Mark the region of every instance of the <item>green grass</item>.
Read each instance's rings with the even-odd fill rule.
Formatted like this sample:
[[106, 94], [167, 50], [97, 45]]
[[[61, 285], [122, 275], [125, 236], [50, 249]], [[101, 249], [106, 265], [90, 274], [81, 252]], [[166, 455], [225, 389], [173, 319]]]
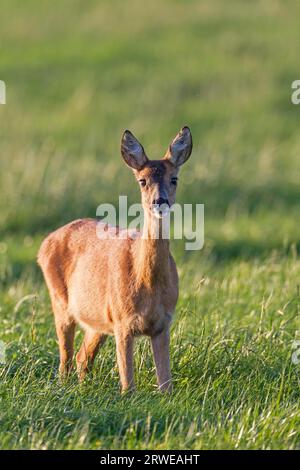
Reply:
[[[300, 161], [299, 107], [290, 104], [291, 82], [299, 77], [299, 3], [295, 0], [243, 2], [236, 0], [206, 2], [170, 0], [163, 2], [115, 1], [61, 1], [54, 6], [52, 1], [0, 1], [0, 78], [7, 84], [7, 104], [0, 107], [0, 340], [7, 342], [7, 364], [0, 367], [0, 447], [19, 449], [183, 448], [194, 449], [291, 449], [300, 448], [300, 367], [291, 362], [292, 344], [300, 330], [300, 263], [299, 259]], [[129, 128], [139, 137], [151, 157], [160, 157], [180, 126], [190, 125], [194, 139], [194, 153], [180, 176], [178, 202], [205, 203], [205, 248], [199, 252], [185, 252], [182, 241], [171, 244], [180, 272], [181, 290], [171, 341], [175, 390], [171, 398], [160, 395], [155, 388], [154, 368], [147, 339], [137, 340], [135, 360], [138, 391], [132, 396], [120, 396], [113, 338], [107, 342], [98, 356], [92, 376], [80, 386], [74, 376], [64, 385], [57, 380], [58, 350], [48, 295], [35, 261], [38, 245], [47, 232], [77, 217], [95, 216], [97, 204], [117, 201], [119, 194], [128, 194], [131, 203], [138, 201], [139, 193], [130, 171], [122, 164], [119, 147], [122, 129]], [[75, 340], [78, 347], [82, 336], [79, 331]]]

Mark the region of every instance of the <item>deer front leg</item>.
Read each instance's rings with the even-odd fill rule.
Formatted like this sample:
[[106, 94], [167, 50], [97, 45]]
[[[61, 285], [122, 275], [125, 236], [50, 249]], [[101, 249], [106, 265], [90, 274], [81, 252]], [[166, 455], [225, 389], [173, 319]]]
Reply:
[[169, 347], [170, 339], [169, 330], [168, 328], [160, 334], [151, 338], [152, 348], [156, 369], [156, 372], [159, 389], [162, 391], [171, 392], [172, 390], [172, 383], [170, 365], [170, 358]]
[[132, 335], [124, 332], [120, 329], [121, 330], [116, 330], [115, 335], [116, 343], [117, 359], [122, 391], [123, 392], [134, 389], [134, 370], [133, 351], [133, 347], [134, 339]]

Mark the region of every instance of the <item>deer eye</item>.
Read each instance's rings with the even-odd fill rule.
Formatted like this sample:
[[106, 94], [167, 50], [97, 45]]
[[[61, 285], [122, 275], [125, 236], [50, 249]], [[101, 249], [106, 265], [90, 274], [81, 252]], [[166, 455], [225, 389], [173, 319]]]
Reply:
[[140, 179], [139, 182], [142, 187], [145, 187], [146, 185], [146, 180], [144, 179]]
[[171, 184], [174, 184], [172, 185], [177, 186], [177, 181], [178, 181], [177, 177], [172, 177], [171, 180]]

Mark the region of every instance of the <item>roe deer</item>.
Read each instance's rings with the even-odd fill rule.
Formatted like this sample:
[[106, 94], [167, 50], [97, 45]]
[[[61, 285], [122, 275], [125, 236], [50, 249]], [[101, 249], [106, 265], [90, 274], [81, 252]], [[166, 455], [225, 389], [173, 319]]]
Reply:
[[81, 381], [93, 363], [100, 345], [102, 345], [107, 335], [115, 335], [117, 358], [122, 390], [134, 388], [133, 351], [134, 336], [147, 335], [151, 340], [159, 388], [168, 392], [172, 389], [169, 352], [169, 328], [178, 298], [178, 277], [175, 262], [169, 251], [169, 240], [162, 237], [159, 228], [165, 214], [175, 201], [178, 169], [190, 156], [192, 149], [192, 137], [188, 127], [184, 127], [177, 135], [161, 160], [149, 160], [142, 146], [129, 130], [125, 130], [121, 143], [121, 153], [127, 165], [133, 169], [134, 174], [140, 185], [145, 224], [142, 233], [137, 232], [135, 237], [119, 237], [116, 233], [109, 239], [98, 235], [110, 230], [107, 225], [92, 219], [82, 219], [71, 222], [52, 233], [43, 241], [38, 254], [38, 262], [42, 269], [49, 292], [54, 313], [60, 353], [60, 374], [64, 375], [68, 374], [72, 365], [75, 325], [79, 324], [85, 332], [83, 343], [76, 357], [77, 369]]

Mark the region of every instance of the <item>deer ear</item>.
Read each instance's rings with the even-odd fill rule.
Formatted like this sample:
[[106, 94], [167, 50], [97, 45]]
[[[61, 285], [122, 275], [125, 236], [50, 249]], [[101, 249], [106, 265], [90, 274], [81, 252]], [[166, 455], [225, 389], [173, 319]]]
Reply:
[[189, 128], [185, 126], [180, 131], [176, 136], [170, 145], [168, 149], [164, 158], [168, 160], [172, 163], [177, 167], [185, 163], [191, 154], [193, 145], [192, 140], [192, 136]]
[[141, 170], [148, 160], [143, 147], [135, 137], [129, 130], [125, 130], [125, 131], [122, 137], [121, 144], [121, 150], [122, 156], [126, 164], [133, 169], [137, 170]]

